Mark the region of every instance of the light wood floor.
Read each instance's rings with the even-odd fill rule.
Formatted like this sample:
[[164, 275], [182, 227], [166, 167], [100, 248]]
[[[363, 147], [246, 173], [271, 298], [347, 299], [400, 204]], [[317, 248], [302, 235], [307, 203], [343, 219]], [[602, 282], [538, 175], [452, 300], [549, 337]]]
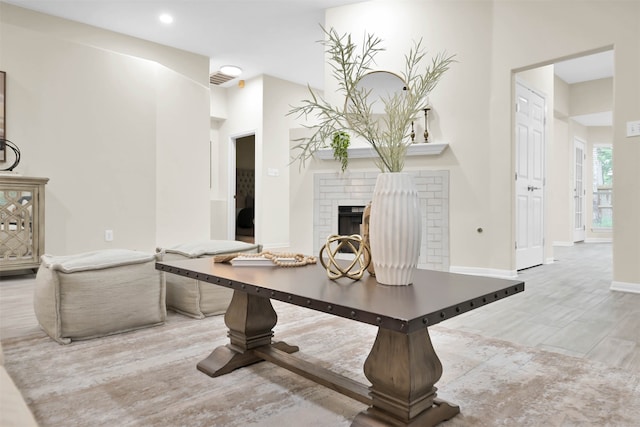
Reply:
[[554, 247], [554, 263], [521, 271], [518, 278], [526, 283], [524, 292], [446, 321], [440, 324], [450, 328], [464, 330], [520, 344], [592, 360], [608, 365], [640, 372], [640, 294], [616, 292], [609, 289], [612, 279], [612, 263], [611, 244], [603, 243], [581, 244], [570, 247]]
[[[621, 367], [640, 374], [640, 294], [621, 293], [609, 290], [612, 278], [611, 244], [599, 243], [555, 248], [555, 263], [521, 271], [519, 278], [525, 282], [525, 292], [516, 295], [445, 321], [440, 324], [449, 328], [463, 330], [520, 344], [592, 360], [611, 366]], [[7, 277], [0, 277], [0, 339], [5, 339], [35, 332], [39, 328], [33, 312], [32, 297], [35, 275]]]

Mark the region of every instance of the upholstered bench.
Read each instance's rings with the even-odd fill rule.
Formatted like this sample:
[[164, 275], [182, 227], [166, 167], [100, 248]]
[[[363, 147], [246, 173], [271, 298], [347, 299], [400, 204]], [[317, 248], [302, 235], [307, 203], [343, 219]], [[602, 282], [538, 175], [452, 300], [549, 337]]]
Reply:
[[[233, 293], [231, 290], [202, 281], [172, 274], [167, 274], [165, 279], [166, 283], [166, 296], [167, 308], [190, 317], [201, 319], [207, 316], [222, 314], [226, 311]], [[258, 244], [252, 244], [244, 242], [227, 240], [207, 240], [186, 243], [168, 248], [157, 248], [157, 252], [161, 254], [164, 261], [204, 257], [212, 257], [216, 255], [245, 252], [246, 253], [256, 253], [261, 251], [262, 246]]]
[[50, 337], [62, 344], [67, 344], [74, 340], [89, 339], [162, 324], [166, 321], [165, 288], [163, 275], [155, 269], [155, 263], [158, 258], [158, 254], [119, 249], [112, 249], [65, 256], [43, 255], [36, 279], [34, 302], [35, 313], [40, 325]]

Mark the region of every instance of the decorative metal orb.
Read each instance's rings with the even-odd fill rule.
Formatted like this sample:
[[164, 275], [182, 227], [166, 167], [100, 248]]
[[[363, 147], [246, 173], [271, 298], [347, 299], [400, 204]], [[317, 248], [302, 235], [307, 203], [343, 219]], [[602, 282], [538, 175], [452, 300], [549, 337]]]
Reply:
[[[357, 280], [361, 279], [371, 261], [371, 257], [369, 248], [360, 235], [355, 234], [348, 236], [332, 235], [328, 237], [325, 245], [320, 249], [319, 258], [322, 265], [326, 270], [328, 276], [332, 281], [343, 277], [347, 277], [353, 280]], [[355, 255], [348, 265], [343, 262], [342, 265], [336, 260], [336, 256], [343, 247], [349, 248]], [[328, 258], [326, 263], [323, 256], [325, 252]]]
[[20, 161], [21, 155], [19, 148], [12, 142], [4, 138], [0, 138], [0, 150], [5, 149], [9, 149], [13, 151], [14, 155], [14, 162], [8, 167], [0, 170], [1, 171], [13, 171], [18, 165]]

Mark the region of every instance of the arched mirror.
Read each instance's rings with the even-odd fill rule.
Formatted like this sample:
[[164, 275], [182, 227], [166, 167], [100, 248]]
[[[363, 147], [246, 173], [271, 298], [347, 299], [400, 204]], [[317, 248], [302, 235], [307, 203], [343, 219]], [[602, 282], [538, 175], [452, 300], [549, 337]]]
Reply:
[[364, 92], [368, 91], [367, 100], [372, 109], [372, 114], [384, 114], [384, 110], [385, 102], [397, 95], [401, 94], [406, 88], [406, 84], [402, 78], [396, 74], [386, 71], [373, 71], [362, 76], [356, 85], [356, 90]]

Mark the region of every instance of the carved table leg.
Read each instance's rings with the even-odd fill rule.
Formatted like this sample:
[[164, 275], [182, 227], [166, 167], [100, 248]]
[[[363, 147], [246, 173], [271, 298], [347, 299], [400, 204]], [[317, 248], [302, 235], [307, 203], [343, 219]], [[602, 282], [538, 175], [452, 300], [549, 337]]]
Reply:
[[354, 419], [352, 426], [379, 426], [383, 425], [402, 426], [433, 426], [456, 415], [460, 411], [459, 407], [436, 398], [436, 383], [442, 375], [442, 366], [432, 346], [428, 332], [425, 328], [410, 334], [405, 334], [380, 328], [372, 349], [364, 365], [365, 376], [371, 381], [370, 393], [373, 403], [367, 410], [362, 412]]
[[248, 294], [235, 290], [233, 296], [225, 315], [225, 323], [229, 329], [228, 334], [231, 342], [225, 346], [218, 347], [205, 359], [198, 363], [197, 369], [212, 377], [221, 376], [234, 370], [264, 360], [253, 354], [252, 349], [266, 345], [270, 345], [288, 353], [298, 352], [298, 347], [288, 345], [283, 342], [277, 343], [272, 343], [273, 332], [272, 328], [277, 324], [277, 315], [272, 307], [270, 299]]

